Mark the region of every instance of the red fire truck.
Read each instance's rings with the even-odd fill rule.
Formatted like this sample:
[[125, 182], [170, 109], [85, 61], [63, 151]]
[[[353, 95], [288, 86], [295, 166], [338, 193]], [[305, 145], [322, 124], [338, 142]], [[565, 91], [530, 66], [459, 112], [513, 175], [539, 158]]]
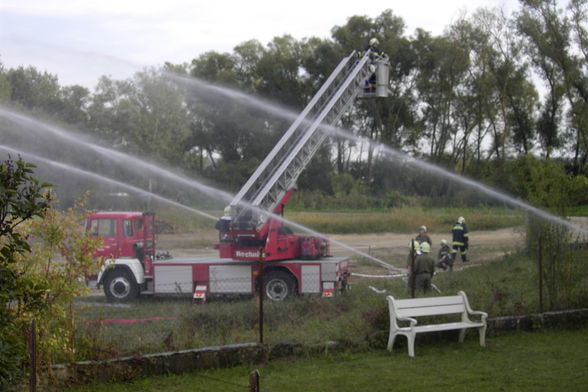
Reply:
[[[346, 287], [349, 274], [349, 263], [347, 257], [330, 257], [328, 240], [320, 237], [293, 234], [283, 222], [282, 215], [300, 174], [310, 161], [328, 135], [330, 127], [334, 126], [356, 98], [384, 97], [388, 96], [388, 80], [389, 64], [386, 58], [367, 53], [360, 57], [354, 52], [342, 60], [327, 80], [227, 207], [225, 214], [217, 223], [219, 234], [219, 258], [174, 259], [157, 257], [155, 250], [155, 219], [153, 214], [132, 212], [101, 212], [88, 215], [87, 230], [104, 238], [104, 246], [98, 255], [108, 258], [97, 279], [97, 284], [103, 286], [107, 298], [112, 301], [126, 301], [142, 294], [187, 293], [204, 302], [209, 294], [251, 294], [261, 289], [271, 300], [282, 300], [296, 294], [314, 293], [329, 297]], [[366, 91], [364, 82], [376, 74], [376, 88]], [[263, 273], [263, 288], [259, 283]]]

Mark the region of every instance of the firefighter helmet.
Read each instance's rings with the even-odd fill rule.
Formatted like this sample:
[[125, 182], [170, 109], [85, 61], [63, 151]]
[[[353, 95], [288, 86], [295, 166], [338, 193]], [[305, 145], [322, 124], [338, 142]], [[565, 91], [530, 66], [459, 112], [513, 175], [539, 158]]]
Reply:
[[422, 231], [427, 232], [427, 227], [423, 225], [423, 226], [420, 227], [419, 230], [424, 230]]
[[231, 208], [230, 206], [226, 206], [224, 209], [224, 215], [226, 216], [230, 216], [231, 214]]
[[449, 246], [448, 245], [447, 240], [443, 239], [441, 241], [441, 245]]
[[465, 223], [465, 218], [462, 216], [461, 215], [458, 219], [458, 223]]
[[373, 47], [378, 47], [379, 45], [379, 40], [376, 38], [372, 38], [371, 40], [370, 38], [369, 45]]
[[424, 242], [420, 244], [420, 250], [424, 253], [429, 253], [430, 251], [430, 246], [428, 242]]

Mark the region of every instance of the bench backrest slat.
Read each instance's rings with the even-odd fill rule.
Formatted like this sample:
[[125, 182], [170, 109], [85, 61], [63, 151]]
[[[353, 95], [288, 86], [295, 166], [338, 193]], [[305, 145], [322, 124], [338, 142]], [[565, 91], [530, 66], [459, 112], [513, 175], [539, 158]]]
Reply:
[[397, 308], [404, 308], [419, 307], [424, 305], [428, 306], [432, 306], [454, 304], [463, 304], [463, 298], [460, 296], [442, 296], [438, 297], [415, 298], [411, 299], [394, 299]]
[[402, 318], [405, 317], [432, 316], [434, 315], [451, 314], [462, 313], [465, 311], [465, 307], [462, 303], [461, 305], [449, 305], [439, 306], [417, 307], [413, 308], [397, 309], [396, 316]]
[[466, 309], [464, 301], [461, 296], [446, 296], [444, 297], [437, 297], [423, 298], [394, 300], [395, 314], [396, 312], [397, 317], [414, 317], [432, 315], [463, 313]]

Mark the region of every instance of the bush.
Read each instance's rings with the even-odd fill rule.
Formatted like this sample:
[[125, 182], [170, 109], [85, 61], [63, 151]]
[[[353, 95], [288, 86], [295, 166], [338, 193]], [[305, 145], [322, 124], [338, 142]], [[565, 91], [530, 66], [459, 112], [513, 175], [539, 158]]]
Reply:
[[82, 229], [86, 211], [82, 209], [82, 203], [64, 212], [59, 211], [51, 207], [45, 212], [44, 216], [29, 220], [18, 228], [19, 234], [30, 241], [30, 252], [16, 255], [15, 263], [11, 265], [12, 272], [18, 277], [26, 295], [16, 298], [10, 315], [18, 329], [15, 334], [22, 341], [26, 341], [29, 323], [34, 319], [37, 326], [37, 360], [40, 367], [49, 365], [58, 361], [72, 361], [76, 350], [75, 337], [75, 322], [73, 308], [73, 300], [87, 291], [84, 277], [91, 271], [96, 269], [96, 261], [92, 259], [92, 254], [101, 244], [101, 239], [88, 236]]

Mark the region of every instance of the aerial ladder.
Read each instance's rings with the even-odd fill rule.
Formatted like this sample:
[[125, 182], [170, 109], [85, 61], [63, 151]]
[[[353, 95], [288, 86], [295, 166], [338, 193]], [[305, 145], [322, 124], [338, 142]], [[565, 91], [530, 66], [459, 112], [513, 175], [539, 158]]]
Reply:
[[[362, 55], [354, 51], [343, 59], [260, 165], [230, 203], [230, 217], [219, 229], [219, 242], [216, 247], [220, 250], [220, 258], [231, 258], [235, 260], [254, 260], [258, 258], [259, 248], [262, 246], [266, 260], [315, 259], [329, 255], [328, 242], [323, 238], [298, 236], [290, 232], [276, 216], [282, 215], [284, 207], [295, 188], [298, 177], [314, 156], [323, 142], [330, 135], [330, 128], [334, 127], [356, 98], [387, 97], [389, 93], [389, 63], [388, 58], [369, 51]], [[373, 74], [377, 75], [375, 86], [368, 83]]]

